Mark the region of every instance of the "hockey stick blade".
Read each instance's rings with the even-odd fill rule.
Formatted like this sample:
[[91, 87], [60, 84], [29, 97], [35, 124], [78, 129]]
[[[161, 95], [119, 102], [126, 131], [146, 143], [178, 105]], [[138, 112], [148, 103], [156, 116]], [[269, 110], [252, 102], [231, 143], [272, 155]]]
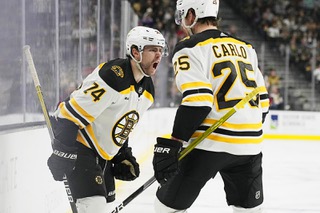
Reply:
[[[49, 132], [50, 138], [52, 144], [54, 137], [54, 135], [49, 117], [49, 115], [43, 96], [40, 83], [36, 69], [34, 63], [32, 55], [30, 50], [30, 46], [28, 45], [24, 45], [23, 50], [25, 55], [29, 70], [31, 74], [37, 94], [42, 110], [45, 120], [47, 128]], [[67, 178], [64, 175], [63, 180], [63, 181], [69, 202], [73, 213], [77, 213], [77, 209], [71, 192]]]
[[[219, 127], [227, 120], [236, 112], [240, 109], [244, 107], [247, 103], [261, 92], [263, 88], [261, 87], [257, 87], [252, 91], [244, 98], [239, 102], [222, 117], [216, 122], [212, 125], [203, 133], [189, 144], [185, 149], [181, 151], [179, 158], [179, 162], [181, 160], [189, 153], [201, 142], [209, 135]], [[156, 178], [153, 176], [144, 184], [140, 187], [128, 197], [121, 203], [115, 207], [115, 209], [110, 213], [117, 213], [120, 211], [129, 203], [141, 193], [156, 181]]]

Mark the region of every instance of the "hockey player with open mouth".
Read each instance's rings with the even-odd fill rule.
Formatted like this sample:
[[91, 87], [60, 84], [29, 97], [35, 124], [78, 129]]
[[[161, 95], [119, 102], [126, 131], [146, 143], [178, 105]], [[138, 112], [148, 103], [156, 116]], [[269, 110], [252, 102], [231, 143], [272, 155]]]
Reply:
[[108, 209], [107, 202], [112, 202], [115, 198], [114, 178], [127, 181], [135, 180], [139, 175], [140, 171], [138, 163], [133, 155], [132, 150], [128, 143], [130, 133], [134, 128], [143, 114], [154, 103], [154, 87], [151, 76], [154, 76], [163, 56], [167, 55], [168, 49], [163, 35], [156, 29], [140, 26], [134, 28], [127, 34], [126, 47], [127, 58], [116, 59], [103, 63], [96, 67], [94, 71], [85, 78], [79, 88], [72, 93], [68, 99], [60, 103], [51, 119], [54, 135], [53, 152], [49, 158], [47, 163], [55, 180], [62, 181], [66, 175], [78, 213], [106, 213]]

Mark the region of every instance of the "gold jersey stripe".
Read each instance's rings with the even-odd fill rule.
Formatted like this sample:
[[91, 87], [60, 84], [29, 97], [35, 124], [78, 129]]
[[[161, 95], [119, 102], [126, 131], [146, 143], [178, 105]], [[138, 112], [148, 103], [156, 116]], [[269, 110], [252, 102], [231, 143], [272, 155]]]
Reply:
[[103, 67], [105, 63], [101, 63], [100, 65], [99, 63], [99, 70]]
[[150, 94], [146, 89], [143, 93], [143, 97], [144, 96], [148, 99], [153, 103], [154, 101], [154, 99], [152, 95], [151, 96], [151, 92]]
[[246, 43], [236, 39], [228, 37], [224, 37], [226, 38], [210, 38], [202, 42], [200, 42], [196, 45], [198, 46], [202, 46], [213, 43], [215, 44], [220, 43], [228, 42], [236, 44], [245, 45], [251, 48], [252, 48], [252, 45], [248, 44], [246, 44]]
[[261, 101], [261, 106], [262, 108], [266, 108], [269, 107], [269, 101]]
[[213, 103], [213, 96], [211, 95], [198, 95], [196, 96], [188, 96], [185, 98], [183, 98], [182, 103], [191, 102], [200, 102], [207, 101]]
[[90, 148], [90, 146], [85, 139], [81, 132], [78, 132], [77, 137], [77, 139], [75, 139], [87, 147]]
[[90, 122], [88, 123], [91, 123], [96, 119], [88, 113], [78, 104], [74, 98], [71, 98], [69, 102], [72, 107], [78, 112], [79, 112], [79, 115], [83, 117], [88, 121]]
[[94, 144], [95, 148], [104, 159], [109, 160], [113, 158], [111, 157], [100, 147], [99, 143], [98, 143], [96, 138], [92, 127], [90, 123], [89, 125], [86, 126], [85, 130], [88, 135], [90, 138], [92, 143]]
[[183, 91], [187, 90], [185, 89], [196, 88], [203, 87], [208, 88], [212, 90], [212, 85], [210, 83], [200, 82], [192, 82], [188, 83], [185, 83], [181, 85], [182, 92]]
[[261, 87], [260, 91], [260, 95], [262, 93], [267, 93], [267, 91], [266, 87]]
[[128, 94], [133, 91], [135, 90], [134, 87], [134, 85], [130, 85], [130, 87], [122, 91], [120, 91], [120, 94]]
[[[263, 141], [263, 137], [258, 137], [252, 138], [248, 137], [242, 138], [244, 137], [238, 138], [240, 137], [233, 137], [231, 138], [218, 135], [212, 134], [205, 139], [213, 140], [218, 142], [222, 142], [234, 144], [258, 144], [262, 142]], [[198, 137], [203, 134], [201, 133], [203, 132], [197, 132], [192, 135], [192, 137], [193, 139]]]
[[64, 118], [65, 118], [73, 122], [82, 128], [84, 127], [82, 123], [83, 122], [81, 122], [69, 112], [65, 105], [65, 102], [61, 102], [59, 106], [60, 112]]
[[[247, 124], [237, 124], [226, 122], [225, 122], [220, 126], [223, 127], [230, 129], [254, 129], [258, 130], [262, 129], [262, 123], [260, 122], [261, 123]], [[212, 125], [213, 124], [217, 122], [219, 120], [211, 119], [205, 119], [203, 123], [206, 124]]]

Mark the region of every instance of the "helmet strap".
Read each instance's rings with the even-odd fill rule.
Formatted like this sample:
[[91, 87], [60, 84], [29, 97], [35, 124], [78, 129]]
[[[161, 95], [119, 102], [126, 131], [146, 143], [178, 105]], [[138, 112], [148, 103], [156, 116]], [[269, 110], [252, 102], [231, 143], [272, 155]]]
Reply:
[[193, 35], [192, 28], [193, 27], [194, 27], [197, 22], [198, 18], [198, 16], [196, 16], [192, 24], [190, 25], [186, 25], [185, 23], [185, 19], [186, 18], [182, 19], [182, 23], [184, 27], [185, 27], [189, 34], [189, 36]]
[[136, 65], [136, 66], [141, 73], [146, 77], [150, 77], [150, 76], [146, 74], [143, 70], [141, 66], [142, 58], [142, 53], [144, 51], [139, 52], [140, 56], [140, 60], [139, 61], [135, 59], [131, 53], [130, 54], [133, 60], [135, 61]]

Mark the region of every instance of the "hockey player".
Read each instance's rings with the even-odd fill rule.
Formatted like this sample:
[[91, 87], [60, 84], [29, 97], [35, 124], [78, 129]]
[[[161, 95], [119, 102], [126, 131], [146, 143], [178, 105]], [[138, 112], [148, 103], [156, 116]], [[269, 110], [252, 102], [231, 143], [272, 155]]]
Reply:
[[[182, 101], [176, 113], [171, 138], [167, 139], [158, 136], [154, 151], [153, 164], [156, 179], [161, 184], [156, 193], [155, 209], [157, 213], [185, 212], [193, 203], [208, 180], [215, 177], [219, 171], [224, 183], [224, 188], [228, 205], [232, 206], [234, 213], [262, 213], [263, 194], [262, 181], [262, 162], [261, 144], [263, 140], [262, 125], [269, 108], [268, 95], [264, 83], [263, 77], [258, 67], [257, 55], [251, 44], [231, 36], [217, 29], [218, 21], [219, 0], [178, 0], [176, 4], [176, 23], [184, 28], [188, 37], [177, 43], [173, 52], [172, 63], [174, 67], [176, 85], [182, 94]], [[263, 91], [256, 99], [237, 112], [204, 140], [180, 162], [178, 162], [179, 153], [183, 147], [200, 135], [256, 87], [261, 87]]]
[[154, 103], [154, 87], [151, 77], [155, 74], [162, 57], [167, 54], [167, 47], [163, 35], [155, 29], [139, 26], [134, 28], [127, 34], [126, 47], [127, 58], [113, 60], [101, 64], [89, 75], [85, 78], [80, 87], [71, 94], [69, 98], [61, 103], [51, 119], [55, 136], [54, 145], [54, 150], [47, 163], [55, 180], [62, 181], [65, 173], [69, 182], [71, 191], [76, 203], [78, 213], [107, 213], [107, 201], [114, 201], [114, 178], [129, 181], [136, 179], [140, 172], [138, 163], [132, 153], [132, 149], [128, 144], [129, 135], [136, 125], [143, 114]]

